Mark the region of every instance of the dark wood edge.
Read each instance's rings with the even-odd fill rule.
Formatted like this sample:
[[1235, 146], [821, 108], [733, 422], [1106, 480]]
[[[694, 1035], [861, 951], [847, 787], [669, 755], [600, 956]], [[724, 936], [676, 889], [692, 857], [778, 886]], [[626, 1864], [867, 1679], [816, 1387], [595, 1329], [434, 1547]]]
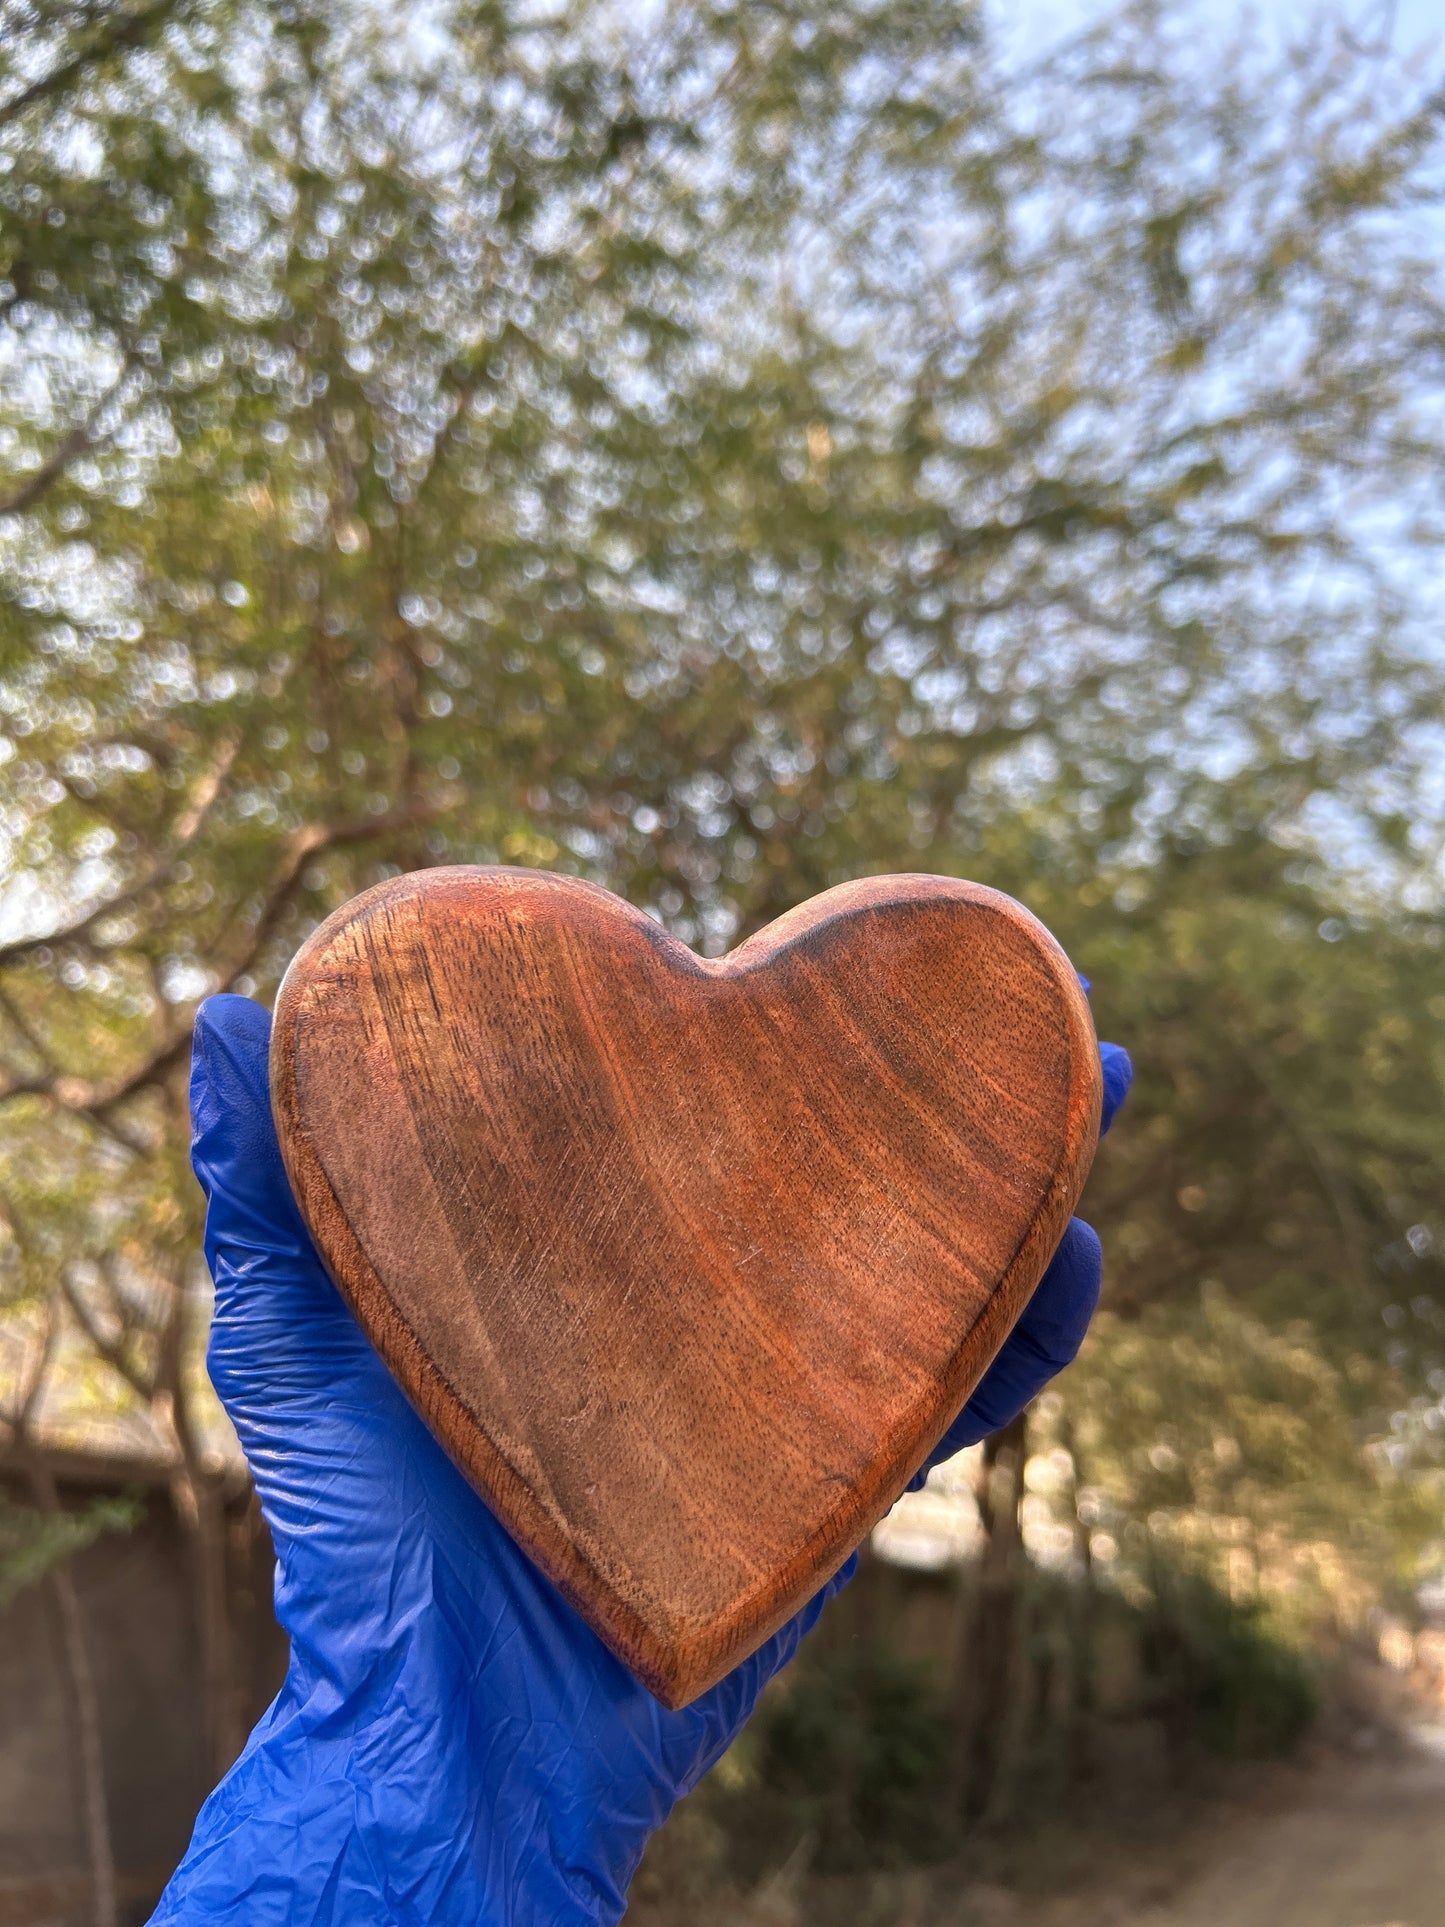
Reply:
[[[1102, 1074], [1091, 1013], [1077, 975], [1051, 934], [1016, 900], [981, 885], [935, 875], [889, 875], [840, 885], [779, 918], [725, 959], [703, 960], [642, 913], [598, 886], [568, 876], [488, 866], [449, 866], [420, 874], [432, 883], [450, 877], [467, 882], [489, 874], [600, 898], [612, 913], [637, 926], [678, 967], [709, 975], [740, 975], [836, 918], [866, 908], [928, 899], [960, 901], [1004, 918], [1028, 934], [1050, 965], [1073, 1036], [1064, 1152], [1039, 1210], [988, 1305], [960, 1344], [922, 1434], [910, 1426], [910, 1448], [883, 1455], [873, 1476], [847, 1492], [788, 1566], [739, 1600], [727, 1626], [670, 1642], [659, 1636], [582, 1555], [574, 1542], [510, 1467], [459, 1394], [429, 1359], [356, 1240], [299, 1120], [292, 1043], [304, 966], [342, 928], [416, 888], [413, 874], [387, 880], [332, 913], [298, 952], [278, 991], [270, 1054], [271, 1094], [288, 1177], [310, 1223], [337, 1262], [327, 1266], [344, 1298], [376, 1337], [377, 1348], [418, 1411], [505, 1526], [515, 1519], [542, 1571], [656, 1698], [673, 1710], [691, 1703], [789, 1620], [844, 1563], [899, 1495], [961, 1410], [1028, 1302], [1061, 1239], [1090, 1169], [1101, 1115]], [[832, 1545], [832, 1556], [820, 1564], [820, 1549]]]

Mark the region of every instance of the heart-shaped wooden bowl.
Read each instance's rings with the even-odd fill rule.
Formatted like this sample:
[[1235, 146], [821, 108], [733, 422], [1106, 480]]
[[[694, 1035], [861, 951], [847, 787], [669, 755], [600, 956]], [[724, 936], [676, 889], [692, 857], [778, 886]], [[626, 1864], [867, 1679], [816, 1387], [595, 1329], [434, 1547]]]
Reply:
[[341, 1291], [419, 1411], [513, 1535], [617, 1655], [669, 1707], [687, 1704], [760, 1644], [837, 1569], [900, 1492], [967, 1399], [1031, 1294], [1069, 1219], [1096, 1147], [1102, 1081], [1091, 1017], [1074, 971], [1045, 929], [1009, 897], [947, 877], [892, 876], [843, 885], [790, 912], [722, 961], [703, 961], [635, 908], [581, 880], [511, 869], [450, 867], [399, 877], [361, 895], [325, 921], [293, 961], [279, 995], [271, 1050], [273, 1100], [285, 1161], [304, 1216]]

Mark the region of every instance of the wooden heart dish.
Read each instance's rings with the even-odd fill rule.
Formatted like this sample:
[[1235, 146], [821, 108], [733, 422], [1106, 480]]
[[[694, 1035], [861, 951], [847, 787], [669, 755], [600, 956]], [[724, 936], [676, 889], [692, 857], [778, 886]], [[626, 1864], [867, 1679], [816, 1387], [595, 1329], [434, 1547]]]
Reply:
[[707, 962], [604, 889], [562, 876], [499, 868], [445, 868], [383, 882], [330, 916], [294, 959], [278, 998], [271, 1059], [274, 1108], [290, 1181], [325, 1261], [366, 1331], [428, 1424], [509, 1530], [615, 1653], [669, 1707], [687, 1704], [764, 1641], [836, 1570], [895, 1499], [960, 1409], [1023, 1308], [1067, 1224], [1096, 1148], [1102, 1082], [1092, 1021], [1076, 975], [1047, 931], [1009, 897], [947, 877], [891, 876], [843, 885], [786, 914], [725, 959]]

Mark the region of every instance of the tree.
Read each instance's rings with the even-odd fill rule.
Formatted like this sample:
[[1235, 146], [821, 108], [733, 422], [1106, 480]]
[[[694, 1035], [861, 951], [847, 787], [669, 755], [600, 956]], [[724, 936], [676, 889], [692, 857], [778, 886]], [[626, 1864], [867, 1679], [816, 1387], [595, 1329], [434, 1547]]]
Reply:
[[101, 1747], [100, 1707], [78, 1594], [68, 1564], [73, 1555], [107, 1529], [125, 1530], [134, 1523], [135, 1509], [128, 1501], [102, 1497], [78, 1514], [63, 1511], [53, 1473], [29, 1435], [35, 1403], [43, 1387], [55, 1333], [54, 1314], [46, 1316], [33, 1360], [26, 1360], [14, 1408], [1, 1416], [10, 1444], [26, 1470], [34, 1504], [27, 1507], [0, 1496], [0, 1610], [26, 1585], [42, 1583], [51, 1595], [63, 1665], [91, 1892], [90, 1917], [96, 1927], [117, 1927], [115, 1875]]
[[[1438, 1014], [1419, 1000], [1438, 936], [1440, 817], [1428, 775], [1442, 720], [1417, 565], [1440, 531], [1440, 287], [1428, 223], [1439, 155], [1438, 94], [1335, 25], [1275, 61], [1254, 47], [1202, 64], [1181, 13], [1136, 5], [1029, 72], [1000, 67], [979, 12], [930, 0], [672, 6], [634, 28], [601, 4], [550, 16], [496, 0], [409, 16], [259, 0], [8, 6], [0, 82], [0, 583], [6, 882], [0, 973], [11, 1292], [17, 1315], [54, 1299], [171, 1457], [195, 1537], [215, 1761], [235, 1750], [209, 1411], [196, 1356], [205, 1311], [195, 1195], [184, 1172], [186, 1051], [197, 998], [219, 987], [265, 995], [318, 917], [380, 874], [451, 859], [561, 866], [596, 877], [714, 953], [804, 895], [855, 873], [911, 866], [975, 874], [1028, 898], [1101, 974], [1101, 1004], [1144, 1057], [1146, 1106], [1107, 1209], [1131, 1307], [1192, 1292], [1216, 1237], [1251, 1240], [1278, 1217], [1274, 1186], [1334, 1228], [1240, 1274], [1265, 1321], [1376, 1302], [1399, 1135], [1414, 1145], [1407, 1217], [1435, 1239], [1417, 1192], [1438, 1171], [1418, 1132], [1438, 1088]], [[1401, 1073], [1365, 1106], [1293, 1082], [1325, 956], [1370, 958], [1355, 995], [1327, 998], [1326, 1050], [1364, 1024]], [[1260, 1164], [1215, 1226], [1212, 1184], [1242, 1102]], [[1404, 1389], [1388, 1359], [1359, 1395], [1361, 1436]], [[1237, 951], [1216, 971], [1208, 897], [1218, 890]], [[1350, 940], [1315, 952], [1318, 903]], [[1224, 1000], [1201, 1030], [1198, 990]]]
[[1445, 1344], [1445, 1229], [1440, 1216], [1445, 1035], [1440, 912], [1385, 915], [1264, 840], [1177, 855], [1124, 887], [1090, 953], [1120, 1028], [1131, 1022], [1146, 1041], [1130, 1130], [1099, 1170], [1098, 1213], [1109, 1229], [1114, 1286], [1096, 1344], [1069, 1389], [1081, 1481], [1125, 1563], [1143, 1566], [1159, 1544], [1204, 1564], [1239, 1597], [1263, 1596], [1296, 1633], [1320, 1617], [1350, 1632], [1382, 1589], [1404, 1599], [1439, 1563]]

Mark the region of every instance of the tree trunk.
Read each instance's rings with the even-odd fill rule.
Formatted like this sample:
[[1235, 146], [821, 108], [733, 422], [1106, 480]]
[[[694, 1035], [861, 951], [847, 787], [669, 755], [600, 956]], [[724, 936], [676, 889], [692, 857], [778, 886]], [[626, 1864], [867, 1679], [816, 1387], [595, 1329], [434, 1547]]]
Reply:
[[1019, 1513], [1026, 1440], [1026, 1417], [1022, 1414], [985, 1442], [978, 1497], [985, 1544], [960, 1611], [953, 1689], [955, 1743], [950, 1790], [953, 1806], [965, 1822], [975, 1822], [987, 1809], [999, 1775], [1018, 1669], [1021, 1538]]
[[[52, 1568], [43, 1582], [53, 1597], [67, 1692], [78, 1791], [91, 1893], [90, 1918], [93, 1927], [118, 1927], [115, 1871], [104, 1776], [99, 1700], [84, 1630], [79, 1598], [68, 1563], [63, 1561]], [[36, 1506], [49, 1518], [59, 1518], [61, 1507], [53, 1475], [32, 1447], [28, 1474]]]
[[1078, 1569], [1070, 1617], [1071, 1677], [1067, 1767], [1070, 1779], [1085, 1778], [1089, 1769], [1097, 1701], [1096, 1657], [1098, 1640], [1097, 1613], [1097, 1582], [1093, 1561], [1091, 1532], [1080, 1510], [1081, 1490], [1086, 1483], [1076, 1432], [1066, 1414], [1059, 1436], [1072, 1461], [1072, 1521]]
[[187, 1301], [179, 1276], [172, 1281], [172, 1309], [162, 1337], [156, 1387], [152, 1394], [152, 1412], [174, 1439], [179, 1464], [172, 1482], [172, 1500], [189, 1542], [202, 1684], [202, 1709], [208, 1767], [217, 1783], [233, 1764], [245, 1741], [245, 1688], [239, 1672], [229, 1599], [227, 1533], [223, 1481], [206, 1466], [188, 1398], [185, 1358], [190, 1335]]
[[[175, 1439], [180, 1463], [171, 1482], [172, 1503], [188, 1540], [201, 1674], [202, 1710], [207, 1759], [213, 1781], [218, 1782], [234, 1761], [245, 1738], [240, 1729], [241, 1692], [235, 1664], [228, 1597], [224, 1500], [219, 1480], [205, 1471], [183, 1394], [162, 1393], [155, 1398], [152, 1408], [166, 1421]], [[179, 1384], [179, 1348], [177, 1344], [174, 1377]]]
[[219, 1781], [237, 1758], [246, 1737], [242, 1707], [245, 1695], [237, 1664], [230, 1609], [227, 1564], [227, 1526], [223, 1493], [217, 1480], [202, 1475], [196, 1479], [184, 1476], [176, 1481], [175, 1501], [189, 1538], [202, 1680], [202, 1705], [208, 1763], [214, 1781]]

